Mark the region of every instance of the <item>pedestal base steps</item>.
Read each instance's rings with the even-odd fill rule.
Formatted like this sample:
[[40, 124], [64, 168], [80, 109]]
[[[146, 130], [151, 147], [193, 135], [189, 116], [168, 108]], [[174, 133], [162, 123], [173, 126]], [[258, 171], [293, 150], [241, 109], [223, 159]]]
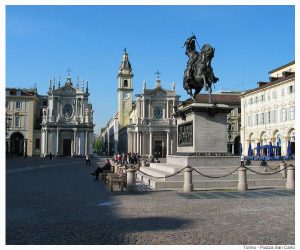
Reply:
[[[149, 167], [141, 167], [137, 173], [137, 179], [156, 190], [182, 190], [184, 182], [184, 171], [177, 174], [173, 175], [185, 167], [187, 165], [178, 165], [167, 163], [151, 163]], [[228, 189], [232, 189], [236, 190], [238, 186], [238, 171], [237, 171], [225, 177], [219, 178], [210, 178], [202, 176], [195, 171], [193, 171], [192, 180], [194, 190], [207, 190]], [[249, 189], [270, 187], [275, 188], [285, 188], [287, 179], [282, 177], [281, 173], [270, 175], [262, 175], [256, 174], [248, 170], [247, 173], [247, 181]], [[212, 166], [212, 160], [209, 160], [211, 165], [191, 166], [200, 172], [211, 177], [222, 176], [230, 173], [237, 169], [240, 166], [238, 164], [225, 166], [219, 161], [215, 162], [216, 165]], [[250, 166], [254, 171], [264, 173], [266, 169], [259, 166]], [[202, 161], [206, 161], [208, 159], [202, 159]]]

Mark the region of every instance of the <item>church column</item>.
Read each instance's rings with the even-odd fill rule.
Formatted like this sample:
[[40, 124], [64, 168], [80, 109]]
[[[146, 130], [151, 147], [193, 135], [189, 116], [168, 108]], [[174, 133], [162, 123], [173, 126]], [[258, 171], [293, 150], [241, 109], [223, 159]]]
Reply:
[[137, 132], [136, 135], [136, 143], [137, 141], [136, 146], [136, 151], [134, 152], [139, 153], [141, 152], [139, 152], [140, 144], [140, 139], [139, 141], [140, 137], [140, 132]]
[[46, 128], [45, 133], [45, 152], [44, 152], [46, 156], [48, 153], [48, 132]]
[[170, 143], [170, 133], [171, 132], [167, 131], [167, 140], [166, 145], [167, 143], [166, 148], [166, 155], [169, 155], [170, 153], [169, 149]]
[[152, 155], [152, 131], [150, 131], [149, 145], [149, 155], [153, 156]]
[[56, 156], [60, 155], [59, 154], [59, 129], [57, 129], [56, 132], [57, 132], [56, 135]]
[[126, 153], [128, 153], [133, 151], [133, 133], [134, 132], [130, 131], [128, 133], [128, 152]]
[[[85, 131], [85, 155], [87, 154], [87, 150], [88, 136], [88, 131]], [[109, 153], [109, 152], [108, 151], [108, 153]]]
[[140, 146], [139, 147], [139, 154], [142, 155], [142, 132], [140, 132], [139, 135], [140, 136], [139, 141]]
[[74, 133], [73, 144], [73, 155], [77, 154], [76, 153], [76, 129], [73, 129]]
[[41, 136], [41, 147], [40, 156], [44, 156], [44, 152], [45, 146], [44, 147], [45, 143], [45, 134], [44, 129], [42, 129]]
[[137, 153], [138, 147], [137, 142], [137, 138], [138, 134], [139, 133], [135, 132], [135, 142], [134, 153]]
[[169, 102], [167, 99], [166, 104], [166, 119], [169, 119]]
[[144, 97], [143, 102], [143, 111], [142, 118], [145, 119], [145, 109], [146, 101]]

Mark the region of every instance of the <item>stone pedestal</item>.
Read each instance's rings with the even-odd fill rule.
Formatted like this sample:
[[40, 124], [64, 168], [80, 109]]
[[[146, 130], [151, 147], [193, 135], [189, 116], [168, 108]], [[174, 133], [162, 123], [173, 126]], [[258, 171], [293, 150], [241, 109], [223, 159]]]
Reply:
[[129, 192], [135, 192], [137, 191], [136, 182], [136, 178], [135, 174], [137, 170], [133, 168], [128, 168], [127, 170], [126, 168], [127, 176], [127, 182], [126, 191]]
[[181, 106], [175, 114], [177, 118], [177, 151], [175, 155], [167, 156], [167, 163], [170, 164], [186, 166], [188, 165], [195, 166], [220, 166], [221, 163], [224, 166], [236, 166], [240, 165], [238, 156], [231, 156], [227, 151], [227, 114], [234, 108], [225, 104], [195, 103], [191, 103]]
[[184, 182], [183, 191], [186, 192], [192, 192], [193, 190], [192, 177], [192, 173], [193, 169], [189, 167], [187, 167], [184, 171]]

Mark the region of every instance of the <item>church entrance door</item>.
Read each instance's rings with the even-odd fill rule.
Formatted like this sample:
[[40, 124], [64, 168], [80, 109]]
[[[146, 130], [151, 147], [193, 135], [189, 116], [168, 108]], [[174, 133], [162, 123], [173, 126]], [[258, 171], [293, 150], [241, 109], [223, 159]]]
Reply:
[[66, 156], [71, 156], [71, 139], [64, 139], [63, 142], [63, 155]]
[[163, 150], [162, 141], [155, 141], [155, 145], [154, 143], [155, 147], [154, 150], [155, 154], [154, 156], [159, 158], [163, 157]]
[[22, 156], [24, 153], [24, 136], [20, 132], [16, 132], [11, 135], [11, 154], [13, 155]]

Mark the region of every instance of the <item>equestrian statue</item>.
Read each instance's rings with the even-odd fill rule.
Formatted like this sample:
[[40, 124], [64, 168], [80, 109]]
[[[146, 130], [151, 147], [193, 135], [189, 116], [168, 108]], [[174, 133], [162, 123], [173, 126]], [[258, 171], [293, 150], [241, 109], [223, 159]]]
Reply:
[[[215, 77], [213, 72], [213, 68], [211, 66], [211, 61], [214, 56], [215, 49], [208, 44], [204, 44], [200, 52], [197, 52], [196, 47], [196, 37], [197, 36], [193, 35], [189, 38], [188, 38], [184, 44], [186, 50], [185, 54], [190, 58], [187, 63], [187, 67], [184, 72], [183, 87], [195, 102], [196, 95], [199, 94], [202, 88], [205, 87], [205, 89], [209, 94], [209, 103], [211, 103], [212, 84], [217, 82], [220, 78]], [[194, 93], [191, 92], [194, 88]]]

